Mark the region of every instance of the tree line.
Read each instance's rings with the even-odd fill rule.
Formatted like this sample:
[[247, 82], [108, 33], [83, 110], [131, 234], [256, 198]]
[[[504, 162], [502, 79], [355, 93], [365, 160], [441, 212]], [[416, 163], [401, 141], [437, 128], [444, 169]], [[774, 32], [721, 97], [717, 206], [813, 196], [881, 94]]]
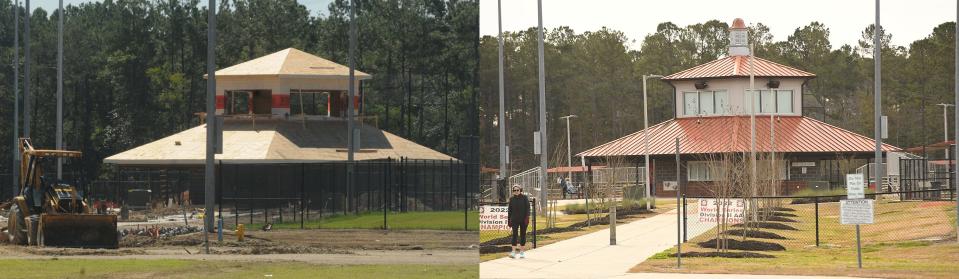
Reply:
[[[83, 161], [75, 166], [88, 181], [107, 175], [101, 168], [103, 158], [198, 125], [198, 120], [194, 113], [204, 111], [206, 86], [204, 81], [207, 40], [207, 7], [199, 0], [106, 0], [67, 6], [64, 10], [64, 141], [65, 148], [84, 151]], [[372, 74], [373, 79], [365, 83], [366, 115], [376, 115], [381, 128], [448, 154], [457, 154], [459, 136], [476, 134], [478, 6], [476, 0], [358, 0], [356, 12], [357, 34], [357, 69]], [[220, 69], [290, 47], [300, 49], [344, 65], [348, 63], [349, 0], [334, 0], [325, 11], [312, 13], [294, 0], [220, 0], [217, 9], [216, 67]], [[52, 148], [55, 142], [57, 21], [61, 11], [27, 10], [20, 4], [21, 29], [28, 15], [31, 23], [31, 57], [23, 57], [24, 34], [21, 30], [20, 61], [32, 60], [32, 79], [24, 82], [21, 69], [20, 84], [31, 83], [32, 135], [36, 146]], [[8, 154], [0, 160], [1, 173], [10, 173], [12, 160], [13, 67], [3, 66], [0, 70], [0, 120], [0, 154]], [[14, 50], [13, 4], [11, 0], [0, 0], [0, 57], [3, 65], [12, 65]]]
[[[576, 153], [642, 129], [642, 75], [651, 74], [667, 75], [724, 57], [728, 47], [728, 24], [717, 19], [682, 27], [669, 22], [659, 24], [655, 32], [636, 42], [619, 31], [606, 28], [578, 33], [567, 26], [547, 30], [545, 41], [548, 143], [551, 164], [566, 164], [566, 122], [558, 118], [572, 113], [580, 117], [572, 119], [572, 152]], [[784, 40], [774, 40], [767, 26], [758, 22], [748, 27], [751, 41], [755, 46], [756, 56], [817, 74], [806, 86], [803, 97], [803, 114], [870, 137], [873, 129], [873, 72], [872, 45], [875, 26], [864, 27], [857, 45], [833, 46], [829, 41], [830, 29], [822, 23], [812, 22], [797, 29]], [[890, 45], [892, 34], [881, 32], [882, 67], [882, 110], [889, 118], [889, 137], [885, 142], [903, 148], [943, 141], [943, 116], [938, 103], [953, 103], [955, 22], [946, 22], [937, 26], [924, 38], [904, 46]], [[533, 155], [533, 133], [538, 127], [537, 37], [535, 28], [514, 32], [504, 32], [504, 82], [506, 101], [507, 143], [510, 147], [512, 174], [538, 165], [538, 157]], [[483, 36], [480, 41], [480, 114], [482, 162], [487, 166], [498, 167], [498, 115], [497, 36]], [[671, 119], [675, 111], [673, 89], [664, 82], [648, 80], [650, 126]]]

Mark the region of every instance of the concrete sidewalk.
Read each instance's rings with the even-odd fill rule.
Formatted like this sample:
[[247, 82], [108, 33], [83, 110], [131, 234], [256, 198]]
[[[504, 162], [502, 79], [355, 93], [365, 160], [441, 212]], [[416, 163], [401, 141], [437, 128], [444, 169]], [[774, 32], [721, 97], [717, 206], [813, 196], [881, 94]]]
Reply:
[[[651, 256], [675, 245], [677, 237], [676, 209], [652, 217], [617, 226], [617, 245], [609, 246], [609, 230], [607, 229], [555, 243], [526, 252], [526, 259], [504, 258], [485, 262], [480, 264], [480, 278], [611, 278], [624, 275], [629, 269]], [[690, 231], [688, 237], [692, 238], [711, 228], [707, 225], [692, 225], [695, 219], [689, 218], [690, 228], [696, 228], [700, 231]]]
[[860, 277], [833, 277], [811, 276], [770, 275], [753, 275], [731, 274], [696, 274], [674, 273], [633, 273], [615, 277], [617, 279], [865, 279]]

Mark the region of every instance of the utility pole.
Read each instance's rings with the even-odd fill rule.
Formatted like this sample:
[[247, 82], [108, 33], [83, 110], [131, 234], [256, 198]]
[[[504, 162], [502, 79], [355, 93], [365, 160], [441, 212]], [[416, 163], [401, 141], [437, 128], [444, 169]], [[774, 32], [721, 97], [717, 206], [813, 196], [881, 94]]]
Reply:
[[504, 61], [503, 46], [502, 23], [501, 0], [497, 0], [498, 8], [498, 78], [499, 100], [499, 113], [498, 117], [499, 139], [499, 153], [500, 157], [499, 176], [499, 180], [493, 192], [494, 196], [498, 200], [500, 196], [499, 191], [506, 188], [501, 187], [507, 178], [507, 164], [509, 159], [506, 144], [506, 126], [505, 105], [504, 82]]
[[[948, 125], [948, 107], [950, 107], [954, 106], [953, 104], [939, 103], [941, 104], [936, 104], [943, 107], [944, 130], [944, 142], [947, 142], [949, 140]], [[950, 153], [949, 146], [947, 143], [945, 155], [945, 159], [948, 161], [950, 157]]]
[[[883, 171], [882, 160], [883, 162], [881, 147], [881, 84], [881, 50], [880, 39], [882, 35], [882, 29], [880, 23], [880, 0], [876, 0], [875, 5], [874, 46], [874, 80], [875, 84], [874, 105], [874, 123], [875, 157], [875, 167], [874, 176], [877, 189], [879, 188], [882, 182], [882, 175]], [[860, 230], [860, 226], [856, 224], [857, 248], [859, 248]], [[857, 258], [858, 262], [858, 268], [862, 268], [861, 248], [856, 250], [860, 252]]]
[[[954, 81], [955, 86], [954, 91], [954, 100], [955, 104], [959, 104], [959, 23], [956, 27], [955, 43], [954, 47], [955, 55], [955, 72]], [[955, 127], [954, 131], [955, 135], [954, 138], [959, 140], [959, 106], [954, 106], [954, 123]], [[953, 179], [954, 189], [954, 196], [956, 196], [957, 210], [957, 217], [959, 217], [959, 179]], [[959, 143], [953, 152], [956, 152], [953, 157], [959, 159]], [[957, 241], [959, 241], [959, 218], [957, 218]], [[955, 174], [959, 174], [959, 169], [956, 168], [959, 164], [953, 164]], [[959, 22], [959, 1], [957, 1], [957, 22]]]
[[25, 0], [24, 39], [24, 52], [25, 50], [24, 59], [24, 100], [23, 98], [24, 116], [23, 124], [24, 126], [23, 137], [30, 138], [31, 116], [31, 102], [30, 95], [31, 73], [31, 64], [30, 39], [31, 35], [30, 28], [31, 17], [30, 6], [30, 0]]
[[19, 0], [15, 0], [14, 10], [14, 27], [15, 31], [14, 42], [14, 57], [13, 61], [14, 79], [13, 83], [14, 87], [14, 104], [13, 127], [12, 135], [13, 133], [13, 164], [11, 168], [12, 184], [11, 183], [12, 193], [12, 197], [17, 196], [19, 188], [19, 173], [18, 171], [20, 166], [19, 141], [19, 69], [20, 65], [19, 58]]
[[348, 99], [347, 125], [349, 131], [347, 137], [348, 141], [347, 146], [348, 155], [347, 170], [347, 190], [349, 194], [347, 197], [348, 204], [348, 208], [355, 206], [355, 202], [352, 198], [354, 191], [354, 179], [353, 175], [354, 171], [354, 165], [355, 140], [354, 113], [355, 87], [355, 55], [354, 51], [356, 42], [355, 9], [355, 0], [350, 0], [350, 15], [349, 38], [349, 76]]
[[215, 69], [216, 24], [216, 0], [209, 0], [208, 5], [208, 22], [207, 45], [207, 67], [206, 114], [206, 129], [205, 174], [205, 187], [204, 202], [205, 206], [204, 221], [204, 244], [206, 253], [210, 255], [208, 234], [212, 231], [214, 218], [215, 188], [214, 164], [215, 144], [215, 128], [216, 124], [215, 113], [215, 96], [216, 92]]
[[644, 143], [644, 158], [645, 162], [644, 166], [645, 178], [645, 195], [647, 199], [646, 206], [646, 211], [651, 210], [651, 202], [655, 204], [655, 197], [651, 196], [651, 176], [649, 154], [648, 108], [647, 89], [647, 78], [662, 78], [664, 76], [652, 74], [652, 75], [643, 75], [643, 99], [644, 109], [643, 113], [644, 117], [644, 127], [643, 131]]
[[[63, 149], [63, 143], [62, 139], [63, 135], [63, 68], [63, 19], [65, 15], [65, 12], [63, 8], [63, 0], [59, 0], [58, 31], [57, 71], [57, 87], [56, 96], [57, 100], [56, 127], [56, 147], [59, 151]], [[62, 180], [62, 158], [57, 157], [57, 179]]]
[[542, 21], [542, 0], [538, 0], [538, 67], [539, 89], [539, 134], [541, 146], [540, 151], [540, 177], [539, 181], [540, 191], [541, 208], [546, 209], [548, 205], [548, 184], [547, 177], [548, 159], [546, 113], [545, 78], [544, 51], [544, 33]]

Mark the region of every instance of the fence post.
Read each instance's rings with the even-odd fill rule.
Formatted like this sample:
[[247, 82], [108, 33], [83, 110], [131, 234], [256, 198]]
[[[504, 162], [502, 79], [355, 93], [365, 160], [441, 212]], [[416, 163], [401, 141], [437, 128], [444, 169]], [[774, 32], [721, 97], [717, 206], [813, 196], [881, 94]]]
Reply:
[[469, 200], [468, 188], [469, 182], [469, 165], [465, 162], [463, 163], [464, 167], [464, 231], [468, 231], [468, 220]]
[[683, 235], [683, 241], [684, 243], [688, 241], [687, 235], [688, 226], [687, 222], [688, 218], [687, 211], [687, 202], [686, 193], [682, 193], [682, 201], [683, 229], [682, 227]]
[[816, 245], [818, 248], [820, 244], [819, 225], [819, 197], [817, 196], [818, 197], [814, 197], [815, 209], [815, 227], [816, 241]]
[[389, 204], [388, 201], [389, 196], [388, 193], [388, 187], [392, 187], [391, 186], [392, 159], [388, 157], [386, 163], [384, 164], [385, 168], [383, 173], [385, 182], [382, 191], [383, 200], [382, 198], [383, 216], [383, 229], [388, 231], [387, 218]]
[[305, 163], [301, 163], [301, 168], [300, 195], [299, 200], [300, 212], [300, 229], [304, 229], [305, 225], [304, 216], [304, 210], [305, 180]]
[[535, 207], [536, 202], [536, 198], [532, 198], [531, 208], [532, 214], [531, 214], [533, 221], [532, 219], [533, 226], [532, 235], [532, 239], [533, 249], [537, 248], [537, 218], [536, 205]]

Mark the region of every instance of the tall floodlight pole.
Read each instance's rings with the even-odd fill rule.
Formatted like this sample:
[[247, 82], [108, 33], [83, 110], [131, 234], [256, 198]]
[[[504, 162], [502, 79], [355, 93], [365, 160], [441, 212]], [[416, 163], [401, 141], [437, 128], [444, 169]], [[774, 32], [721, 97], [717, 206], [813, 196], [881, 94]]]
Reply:
[[[948, 141], [949, 140], [948, 125], [948, 107], [954, 106], [953, 104], [939, 103], [941, 104], [936, 104], [943, 107], [944, 130], [944, 142]], [[950, 157], [950, 151], [948, 147], [950, 145], [947, 145], [945, 159], [948, 161]]]
[[[59, 0], [58, 30], [58, 40], [57, 63], [57, 87], [56, 95], [57, 99], [56, 126], [56, 148], [59, 150], [63, 149], [62, 133], [63, 125], [63, 45], [63, 20], [65, 12], [63, 8], [63, 0]], [[62, 158], [57, 157], [57, 178], [58, 180], [62, 179]]]
[[350, 15], [349, 38], [349, 57], [348, 61], [349, 65], [349, 81], [348, 94], [349, 96], [347, 118], [348, 133], [347, 137], [348, 141], [347, 146], [348, 155], [347, 172], [347, 189], [350, 194], [348, 197], [348, 210], [350, 206], [356, 206], [351, 198], [354, 193], [353, 188], [354, 184], [353, 169], [355, 147], [355, 142], [354, 111], [355, 89], [355, 55], [354, 51], [356, 42], [355, 5], [355, 0], [350, 0]]
[[560, 118], [566, 120], [567, 140], [568, 162], [568, 174], [567, 178], [572, 182], [572, 178], [571, 157], [571, 141], [570, 122], [570, 118], [574, 118], [578, 116], [576, 115], [570, 115], [561, 117]]
[[23, 101], [24, 113], [23, 126], [24, 124], [23, 133], [23, 137], [28, 138], [30, 137], [31, 119], [31, 100], [30, 96], [31, 72], [31, 64], [30, 39], [31, 35], [30, 28], [31, 17], [30, 8], [30, 0], [25, 0], [24, 39], [24, 52], [25, 50], [24, 59], [24, 96]]
[[[499, 166], [499, 180], [497, 185], [507, 178], [507, 168], [508, 156], [506, 148], [506, 128], [505, 105], [504, 82], [504, 61], [503, 46], [502, 23], [501, 0], [497, 0], [498, 8], [498, 73], [499, 113], [498, 117], [499, 139]], [[500, 187], [494, 187], [494, 195], [498, 200], [500, 196], [499, 193]]]
[[544, 34], [542, 16], [542, 0], [538, 0], [538, 67], [539, 89], [539, 134], [541, 146], [540, 151], [540, 177], [539, 181], [540, 191], [541, 208], [547, 208], [548, 201], [547, 163], [548, 157], [547, 139], [545, 81], [544, 48]]
[[649, 154], [648, 108], [647, 91], [647, 78], [661, 78], [664, 76], [652, 74], [643, 76], [643, 99], [644, 109], [643, 113], [644, 117], [644, 128], [643, 132], [644, 140], [644, 157], [645, 162], [644, 166], [645, 180], [644, 178], [645, 190], [645, 195], [647, 199], [646, 206], [646, 210], [651, 210], [651, 202], [655, 203], [655, 198], [651, 196], [650, 184], [651, 182], [651, 176]]
[[206, 119], [206, 133], [205, 188], [204, 240], [206, 253], [210, 254], [208, 236], [213, 227], [214, 204], [215, 200], [214, 161], [215, 128], [216, 124], [215, 115], [215, 94], [216, 90], [215, 71], [216, 20], [216, 0], [209, 0], [208, 5], [207, 61], [207, 72]]
[[[875, 7], [874, 44], [874, 80], [875, 84], [874, 105], [874, 129], [875, 151], [875, 167], [874, 176], [877, 189], [882, 182], [883, 172], [881, 144], [881, 112], [881, 50], [880, 39], [883, 33], [880, 22], [880, 0], [876, 0]], [[861, 248], [860, 237], [860, 227], [857, 223], [856, 227], [857, 245], [857, 256], [858, 268], [862, 268]]]
[[[956, 29], [955, 44], [954, 48], [955, 52], [955, 78], [954, 76], [955, 86], [954, 93], [955, 97], [954, 100], [955, 104], [959, 104], [959, 24], [957, 24]], [[959, 142], [959, 106], [954, 106], [954, 123], [955, 127], [954, 132], [955, 133], [954, 137]], [[954, 189], [954, 195], [956, 196], [957, 210], [956, 212], [959, 217], [959, 179], [953, 179]], [[953, 158], [957, 158], [959, 162], [959, 144], [957, 144]], [[957, 218], [957, 241], [959, 241], [959, 218]], [[957, 1], [957, 22], [959, 22], [959, 1]], [[954, 173], [959, 174], [959, 169], [954, 169]], [[953, 164], [954, 168], [958, 166], [959, 164]]]
[[19, 141], [18, 137], [19, 133], [19, 69], [20, 65], [19, 58], [19, 0], [15, 0], [15, 4], [13, 9], [14, 13], [14, 28], [15, 32], [14, 41], [14, 54], [13, 63], [14, 79], [13, 83], [14, 87], [14, 104], [13, 125], [13, 153], [13, 162], [11, 170], [12, 175], [12, 196], [18, 195], [19, 175], [18, 171], [20, 158], [19, 149]]

